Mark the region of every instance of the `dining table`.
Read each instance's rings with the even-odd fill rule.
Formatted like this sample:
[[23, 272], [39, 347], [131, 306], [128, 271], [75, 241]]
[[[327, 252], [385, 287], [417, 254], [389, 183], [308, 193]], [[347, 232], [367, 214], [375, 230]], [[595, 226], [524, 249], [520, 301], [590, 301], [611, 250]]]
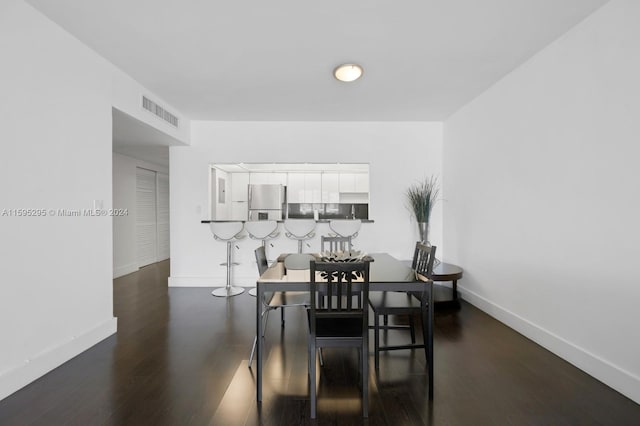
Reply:
[[[432, 401], [434, 384], [433, 371], [433, 324], [434, 320], [433, 307], [433, 280], [418, 279], [415, 272], [410, 266], [387, 253], [373, 253], [368, 255], [370, 262], [369, 291], [398, 291], [417, 292], [421, 294], [422, 329], [425, 348], [428, 372], [428, 398]], [[304, 291], [310, 291], [310, 281], [309, 270], [286, 270], [283, 262], [275, 262], [257, 279], [256, 316], [256, 336], [263, 336], [262, 310], [264, 309], [263, 301], [266, 293], [271, 292]], [[256, 395], [258, 403], [262, 402], [263, 365], [263, 358], [264, 346], [262, 338], [258, 338], [256, 350], [257, 354], [256, 363]], [[280, 255], [279, 260], [284, 259], [287, 255]], [[319, 260], [319, 255], [315, 255]]]

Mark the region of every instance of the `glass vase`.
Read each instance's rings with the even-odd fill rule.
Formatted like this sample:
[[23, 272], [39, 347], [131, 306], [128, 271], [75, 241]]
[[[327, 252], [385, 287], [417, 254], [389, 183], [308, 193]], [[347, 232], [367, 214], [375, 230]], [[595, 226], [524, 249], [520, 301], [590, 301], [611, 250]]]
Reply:
[[430, 245], [428, 237], [429, 229], [429, 222], [418, 222], [419, 238], [419, 240], [423, 243], [427, 245]]

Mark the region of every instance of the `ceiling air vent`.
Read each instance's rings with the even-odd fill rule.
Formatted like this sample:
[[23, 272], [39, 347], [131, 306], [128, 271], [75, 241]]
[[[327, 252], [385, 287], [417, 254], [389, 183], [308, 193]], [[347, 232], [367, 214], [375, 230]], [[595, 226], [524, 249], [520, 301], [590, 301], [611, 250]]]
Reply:
[[142, 104], [143, 108], [147, 110], [171, 125], [177, 128], [179, 120], [176, 116], [167, 111], [161, 106], [156, 103], [145, 96], [142, 96]]

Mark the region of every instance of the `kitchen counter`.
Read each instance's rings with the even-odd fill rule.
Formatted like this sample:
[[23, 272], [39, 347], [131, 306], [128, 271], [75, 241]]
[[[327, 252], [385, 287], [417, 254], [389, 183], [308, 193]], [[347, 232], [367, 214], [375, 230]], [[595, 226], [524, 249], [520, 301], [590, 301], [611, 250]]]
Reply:
[[[201, 223], [224, 222], [246, 222], [249, 220], [201, 220]], [[350, 219], [319, 219], [315, 221], [317, 222], [315, 223], [328, 223], [332, 220], [348, 220]], [[360, 219], [362, 223], [374, 223], [374, 220], [368, 219]], [[278, 223], [282, 223], [286, 220], [277, 220]], [[292, 220], [298, 220], [293, 218], [292, 218]]]

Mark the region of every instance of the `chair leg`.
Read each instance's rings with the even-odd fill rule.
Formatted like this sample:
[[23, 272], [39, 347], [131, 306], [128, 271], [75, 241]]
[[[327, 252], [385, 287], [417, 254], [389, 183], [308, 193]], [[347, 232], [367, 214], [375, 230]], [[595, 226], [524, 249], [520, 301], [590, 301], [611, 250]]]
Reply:
[[[255, 353], [255, 351], [257, 343], [257, 335], [254, 339], [254, 340], [248, 364], [248, 368], [251, 368], [252, 363]], [[267, 325], [268, 315], [270, 311], [270, 309], [268, 309], [262, 313], [263, 325], [262, 329], [263, 331], [262, 337], [264, 337], [265, 330]]]
[[257, 343], [257, 337], [258, 336], [254, 337], [254, 340], [248, 364], [248, 368], [251, 368], [252, 363], [254, 356]]
[[362, 397], [363, 417], [368, 419], [368, 399], [369, 395], [368, 384], [368, 349], [363, 346], [361, 350], [360, 349], [361, 355], [362, 387]]
[[378, 314], [374, 312], [374, 345], [375, 371], [378, 372], [379, 370], [379, 331], [380, 329], [379, 316]]
[[[430, 357], [428, 352], [433, 350], [433, 349], [429, 344], [429, 342], [433, 340], [429, 338], [428, 338], [424, 341], [425, 359], [428, 366]], [[433, 388], [431, 384], [432, 382], [432, 378], [433, 374], [430, 374], [430, 393], [429, 398], [432, 399], [432, 390]], [[433, 315], [433, 313], [429, 311], [429, 315]], [[433, 355], [431, 355], [431, 359], [433, 363]], [[424, 321], [422, 321], [423, 326], [424, 328]], [[423, 336], [424, 338], [425, 334], [423, 331]], [[430, 366], [430, 371], [433, 371]], [[430, 331], [428, 328], [428, 332]], [[428, 308], [431, 309], [431, 307]]]
[[316, 405], [317, 401], [316, 390], [316, 348], [315, 341], [311, 341], [309, 349], [310, 372], [309, 376], [310, 396], [310, 417], [315, 420], [316, 417]]
[[271, 310], [272, 309], [269, 309], [264, 312], [264, 320], [263, 329], [263, 333], [262, 337], [264, 337], [264, 334], [266, 330], [266, 326], [268, 321], [268, 317]]
[[411, 339], [412, 344], [414, 344], [416, 343], [415, 332], [414, 324], [414, 320], [412, 315], [409, 315], [409, 324]]
[[318, 348], [318, 355], [321, 368], [322, 367], [324, 367], [324, 362], [323, 357], [322, 348]]
[[384, 315], [384, 323], [383, 321], [384, 326], [387, 326], [388, 324], [388, 315]]
[[281, 312], [281, 328], [284, 328], [285, 324], [285, 311], [284, 307], [282, 307], [280, 308]]

